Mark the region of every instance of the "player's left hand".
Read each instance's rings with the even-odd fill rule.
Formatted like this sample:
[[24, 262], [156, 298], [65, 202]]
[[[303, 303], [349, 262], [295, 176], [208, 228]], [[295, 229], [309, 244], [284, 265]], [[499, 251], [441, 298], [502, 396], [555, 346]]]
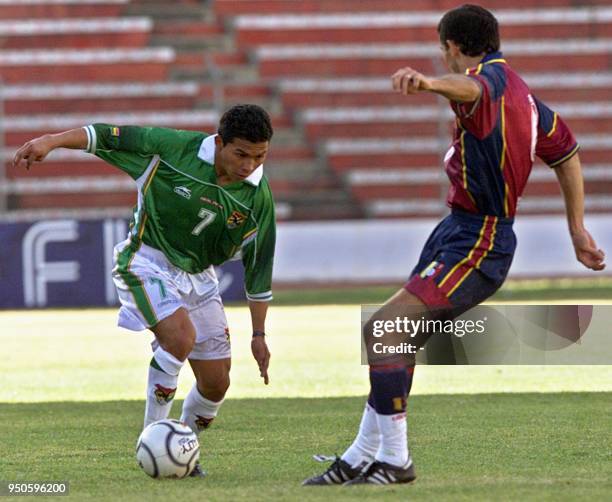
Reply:
[[264, 382], [267, 386], [269, 382], [268, 371], [269, 363], [271, 355], [266, 343], [264, 336], [256, 336], [252, 338], [251, 345], [251, 350], [254, 358], [259, 366], [260, 375], [264, 380]]
[[605, 267], [604, 258], [605, 260], [605, 254], [602, 250], [597, 248], [595, 241], [587, 230], [583, 228], [583, 230], [572, 234], [572, 241], [578, 261], [588, 268], [597, 271], [603, 270]]
[[396, 71], [391, 77], [394, 90], [404, 95], [414, 94], [421, 91], [428, 91], [431, 87], [431, 83], [429, 78], [418, 72], [410, 67], [405, 67]]

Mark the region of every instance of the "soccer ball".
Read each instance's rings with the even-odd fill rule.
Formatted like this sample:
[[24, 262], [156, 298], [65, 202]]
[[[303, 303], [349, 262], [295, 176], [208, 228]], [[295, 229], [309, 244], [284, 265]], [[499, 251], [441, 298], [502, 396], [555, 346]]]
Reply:
[[199, 458], [200, 449], [198, 439], [196, 435], [189, 426], [177, 420], [171, 419], [165, 419], [153, 423], [147, 426], [140, 435], [136, 448], [136, 457], [140, 466], [146, 474], [154, 478], [182, 478], [190, 474]]

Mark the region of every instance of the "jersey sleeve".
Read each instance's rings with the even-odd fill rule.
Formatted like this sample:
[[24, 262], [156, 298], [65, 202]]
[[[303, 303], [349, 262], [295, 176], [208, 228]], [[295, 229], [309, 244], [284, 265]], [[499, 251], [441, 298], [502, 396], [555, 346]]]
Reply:
[[166, 158], [182, 148], [188, 142], [197, 137], [204, 138], [203, 134], [198, 132], [154, 127], [124, 126], [98, 123], [84, 127], [88, 137], [87, 151], [124, 171], [136, 180], [143, 174], [154, 155]]
[[266, 185], [262, 187], [262, 192], [257, 201], [258, 208], [255, 212], [257, 225], [250, 236], [245, 237], [250, 240], [246, 245], [243, 251], [243, 262], [245, 269], [245, 287], [247, 299], [253, 301], [266, 302], [272, 300], [272, 276], [276, 236], [276, 228], [274, 204], [270, 188]]
[[579, 146], [572, 132], [561, 117], [542, 102], [534, 98], [538, 112], [538, 129], [536, 149], [536, 155], [552, 168], [557, 166], [570, 158], [578, 152]]
[[497, 123], [500, 110], [500, 104], [506, 85], [506, 76], [505, 71], [501, 65], [481, 65], [465, 75], [476, 82], [481, 90], [480, 96], [476, 101], [463, 103], [451, 102], [451, 107], [464, 128], [478, 138], [482, 139], [489, 135]]

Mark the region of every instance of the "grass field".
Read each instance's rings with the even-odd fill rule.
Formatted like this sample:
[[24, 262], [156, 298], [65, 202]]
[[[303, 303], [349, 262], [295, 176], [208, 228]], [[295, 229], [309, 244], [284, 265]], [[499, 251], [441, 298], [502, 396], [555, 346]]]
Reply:
[[[524, 279], [510, 279], [491, 297], [490, 302], [533, 302], [537, 303], [562, 302], [587, 304], [602, 300], [609, 301], [612, 297], [612, 278], [604, 277], [574, 278]], [[382, 303], [398, 289], [398, 285], [381, 286], [357, 287], [353, 286], [298, 289], [279, 290], [275, 292], [275, 305], [364, 304]]]
[[[322, 469], [309, 457], [315, 453], [341, 453], [356, 433], [367, 389], [367, 371], [359, 363], [359, 306], [276, 307], [270, 311], [271, 384], [264, 387], [249, 353], [248, 315], [244, 307], [228, 308], [234, 353], [231, 388], [218, 420], [202, 437], [203, 462], [210, 475], [206, 480], [151, 480], [138, 470], [133, 450], [142, 420], [145, 373], [150, 355], [147, 334], [133, 334], [116, 329], [114, 310], [0, 312], [0, 340], [3, 356], [0, 360], [0, 481], [69, 480], [72, 499], [125, 500], [257, 500], [334, 499], [499, 500], [610, 500], [612, 472], [610, 409], [612, 401], [612, 368], [608, 366], [525, 367], [511, 366], [454, 367], [422, 366], [417, 369], [409, 410], [410, 445], [419, 476], [416, 485], [398, 488], [301, 488], [300, 480]], [[172, 416], [179, 416], [181, 401], [192, 383], [189, 369], [182, 373]]]

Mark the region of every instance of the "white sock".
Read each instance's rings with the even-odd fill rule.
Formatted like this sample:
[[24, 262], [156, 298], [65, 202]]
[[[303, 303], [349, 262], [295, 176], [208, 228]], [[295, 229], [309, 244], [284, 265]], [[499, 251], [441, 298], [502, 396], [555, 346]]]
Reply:
[[369, 463], [373, 461], [380, 444], [380, 434], [375, 410], [366, 402], [358, 434], [352, 444], [344, 453], [341, 458], [346, 462], [353, 467], [357, 467], [364, 462]]
[[185, 423], [197, 434], [208, 427], [217, 415], [218, 411], [224, 400], [216, 402], [207, 399], [201, 394], [197, 388], [197, 384], [194, 384], [184, 401], [182, 410], [181, 421]]
[[381, 436], [381, 442], [375, 457], [376, 461], [384, 462], [399, 467], [408, 467], [409, 456], [407, 436], [407, 430], [406, 413], [402, 412], [394, 415], [386, 415], [376, 414], [377, 421]]
[[160, 347], [155, 350], [149, 367], [147, 389], [147, 395], [144, 422], [144, 427], [156, 421], [167, 418], [170, 413], [177, 386], [178, 375], [184, 363]]

